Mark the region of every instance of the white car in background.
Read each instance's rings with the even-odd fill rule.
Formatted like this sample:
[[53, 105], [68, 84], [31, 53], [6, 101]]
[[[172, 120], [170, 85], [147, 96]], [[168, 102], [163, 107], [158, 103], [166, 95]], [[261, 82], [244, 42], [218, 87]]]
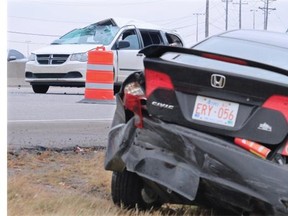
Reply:
[[85, 87], [88, 51], [94, 49], [99, 46], [104, 46], [106, 50], [112, 50], [114, 55], [114, 86], [119, 86], [128, 75], [144, 68], [143, 63], [144, 55], [137, 52], [148, 45], [157, 44], [183, 46], [183, 42], [181, 38], [175, 31], [167, 30], [149, 23], [142, 22], [142, 21], [114, 18], [109, 18], [90, 25], [83, 28], [75, 29], [56, 40], [48, 46], [32, 52], [26, 65], [25, 72], [25, 81], [31, 83], [34, 93], [46, 93], [50, 86]]

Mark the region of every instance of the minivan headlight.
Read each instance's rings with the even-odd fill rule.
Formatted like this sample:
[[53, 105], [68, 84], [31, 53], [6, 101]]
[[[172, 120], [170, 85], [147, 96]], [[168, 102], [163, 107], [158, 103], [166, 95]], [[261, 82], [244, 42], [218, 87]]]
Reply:
[[32, 52], [28, 58], [28, 61], [35, 61], [36, 59], [36, 55], [33, 53]]
[[87, 52], [83, 53], [76, 53], [72, 54], [70, 60], [73, 61], [87, 62], [88, 58], [88, 56]]

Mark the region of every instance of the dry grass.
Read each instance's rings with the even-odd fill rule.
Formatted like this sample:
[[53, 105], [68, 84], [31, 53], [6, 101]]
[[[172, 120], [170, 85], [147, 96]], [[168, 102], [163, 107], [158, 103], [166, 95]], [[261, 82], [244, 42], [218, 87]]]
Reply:
[[111, 200], [110, 193], [110, 188], [111, 172], [105, 171], [103, 167], [104, 156], [104, 152], [91, 150], [78, 153], [73, 151], [67, 152], [45, 151], [41, 152], [37, 151], [31, 151], [22, 150], [16, 154], [8, 153], [8, 215], [19, 216], [28, 215], [26, 216], [41, 215], [65, 215], [69, 216], [78, 215], [84, 216], [97, 215], [137, 215], [141, 216], [148, 215], [211, 215], [210, 212], [195, 210], [195, 207], [169, 206], [165, 206], [157, 211], [152, 211], [142, 212], [135, 210], [127, 210], [115, 206]]

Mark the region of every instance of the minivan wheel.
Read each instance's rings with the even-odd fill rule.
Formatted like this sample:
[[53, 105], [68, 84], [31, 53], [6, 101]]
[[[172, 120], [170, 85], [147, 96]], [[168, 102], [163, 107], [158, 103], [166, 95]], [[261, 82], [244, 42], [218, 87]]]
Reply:
[[[144, 201], [144, 199], [147, 201], [147, 198], [143, 199], [143, 195], [144, 189], [145, 191], [143, 180], [136, 174], [125, 170], [122, 172], [113, 172], [111, 186], [112, 199], [115, 204], [119, 206], [130, 209], [135, 207], [141, 210], [145, 210], [150, 209], [153, 207], [158, 209], [161, 205], [159, 201], [154, 197], [153, 196], [153, 201], [150, 197], [149, 203]], [[147, 194], [145, 194], [146, 196], [147, 197]]]
[[49, 88], [49, 86], [47, 85], [32, 85], [32, 88], [35, 93], [38, 93], [43, 94], [47, 93], [47, 92]]

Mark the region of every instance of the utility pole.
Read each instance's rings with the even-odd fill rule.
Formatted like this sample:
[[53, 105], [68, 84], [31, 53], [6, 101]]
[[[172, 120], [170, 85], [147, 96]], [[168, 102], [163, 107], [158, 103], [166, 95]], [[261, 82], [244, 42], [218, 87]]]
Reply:
[[197, 21], [196, 30], [196, 42], [198, 42], [198, 16], [201, 15], [206, 15], [203, 13], [193, 13], [193, 15], [196, 15], [196, 23]]
[[225, 29], [227, 32], [228, 28], [228, 8], [229, 4], [227, 3], [234, 1], [232, 0], [223, 0], [221, 1], [226, 3], [226, 10], [225, 8], [226, 14], [225, 25]]
[[205, 20], [205, 37], [206, 39], [209, 35], [209, 0], [206, 0], [206, 11], [205, 15], [206, 13]]
[[264, 7], [260, 7], [258, 8], [264, 11], [264, 30], [267, 30], [268, 24], [268, 15], [271, 10], [276, 10], [276, 8], [269, 8], [269, 3], [277, 0], [262, 0], [264, 3]]
[[228, 7], [229, 3], [228, 5], [228, 0], [226, 0], [226, 15], [225, 28], [226, 32], [228, 29]]
[[242, 0], [239, 0], [239, 3], [232, 3], [235, 4], [239, 4], [239, 29], [241, 29], [242, 14], [242, 4], [249, 4], [246, 2], [242, 2]]
[[253, 29], [255, 29], [255, 12], [258, 12], [258, 10], [252, 9], [251, 8], [250, 12], [253, 12]]
[[27, 45], [27, 58], [28, 58], [30, 54], [29, 45], [32, 41], [28, 40], [25, 41], [25, 42]]

